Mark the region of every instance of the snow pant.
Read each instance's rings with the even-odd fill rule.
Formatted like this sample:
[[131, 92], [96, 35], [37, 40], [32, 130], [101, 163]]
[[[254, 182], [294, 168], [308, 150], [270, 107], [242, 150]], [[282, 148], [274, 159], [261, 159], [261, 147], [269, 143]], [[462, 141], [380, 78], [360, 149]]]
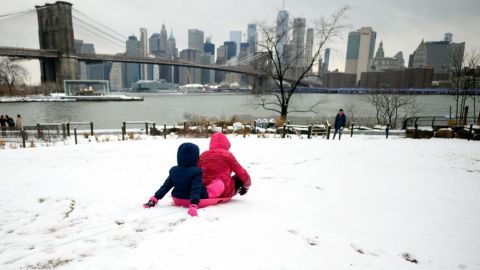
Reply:
[[340, 127], [339, 129], [335, 129], [333, 137], [333, 141], [334, 140], [337, 133], [338, 131], [339, 135], [339, 141], [341, 139], [342, 131], [342, 130]]
[[224, 192], [225, 186], [222, 180], [213, 180], [210, 184], [206, 186], [206, 189], [208, 194], [208, 198], [218, 198]]

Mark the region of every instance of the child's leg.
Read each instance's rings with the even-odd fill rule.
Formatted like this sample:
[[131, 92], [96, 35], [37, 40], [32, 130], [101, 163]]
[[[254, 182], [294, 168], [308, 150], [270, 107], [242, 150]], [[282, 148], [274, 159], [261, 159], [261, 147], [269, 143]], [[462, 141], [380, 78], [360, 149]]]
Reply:
[[215, 198], [220, 197], [220, 195], [224, 192], [225, 186], [222, 180], [214, 180], [207, 186], [206, 187], [209, 199], [210, 198]]

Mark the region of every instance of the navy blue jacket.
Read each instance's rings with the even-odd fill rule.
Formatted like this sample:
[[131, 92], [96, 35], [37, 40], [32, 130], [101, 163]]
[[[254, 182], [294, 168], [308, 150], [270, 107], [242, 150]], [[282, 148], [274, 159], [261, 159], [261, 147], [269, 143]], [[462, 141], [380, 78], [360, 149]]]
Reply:
[[335, 120], [334, 125], [336, 130], [340, 129], [341, 127], [345, 127], [346, 121], [346, 116], [344, 113], [341, 117], [340, 114], [337, 114], [335, 118]]
[[199, 149], [197, 145], [190, 143], [184, 143], [178, 148], [177, 157], [177, 161], [178, 165], [171, 168], [168, 177], [164, 183], [154, 195], [158, 200], [162, 199], [173, 186], [172, 196], [181, 199], [190, 199], [192, 204], [198, 204], [201, 198], [209, 198], [205, 187], [202, 181], [202, 170], [197, 165], [199, 157]]

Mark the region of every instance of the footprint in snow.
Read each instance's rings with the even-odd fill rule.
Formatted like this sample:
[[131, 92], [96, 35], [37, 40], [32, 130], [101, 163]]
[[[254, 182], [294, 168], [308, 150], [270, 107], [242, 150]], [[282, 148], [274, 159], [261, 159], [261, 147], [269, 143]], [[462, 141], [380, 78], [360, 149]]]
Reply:
[[353, 249], [358, 253], [364, 255], [378, 256], [378, 254], [365, 250], [365, 249], [358, 246], [354, 244], [351, 244], [352, 249]]
[[406, 252], [402, 254], [402, 256], [405, 260], [410, 262], [413, 263], [418, 264], [418, 260], [412, 255], [408, 253], [406, 253]]

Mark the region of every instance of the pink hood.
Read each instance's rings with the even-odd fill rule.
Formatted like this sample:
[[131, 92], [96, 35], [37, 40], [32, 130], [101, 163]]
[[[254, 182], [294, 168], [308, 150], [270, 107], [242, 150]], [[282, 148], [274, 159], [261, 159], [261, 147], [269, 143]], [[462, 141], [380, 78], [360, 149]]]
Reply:
[[211, 137], [209, 149], [211, 150], [216, 149], [223, 149], [228, 151], [231, 145], [228, 139], [223, 133], [219, 132], [215, 133]]

